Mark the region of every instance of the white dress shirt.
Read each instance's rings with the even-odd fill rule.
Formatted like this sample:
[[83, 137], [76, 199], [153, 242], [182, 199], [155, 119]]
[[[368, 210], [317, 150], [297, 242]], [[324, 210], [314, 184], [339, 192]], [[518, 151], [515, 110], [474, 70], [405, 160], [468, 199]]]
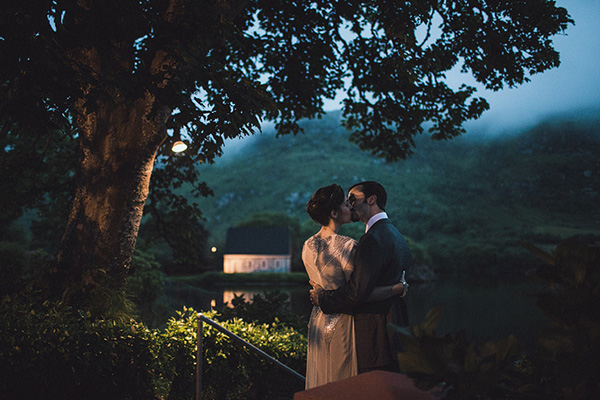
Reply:
[[366, 232], [378, 221], [382, 219], [387, 219], [388, 217], [389, 216], [385, 213], [387, 212], [381, 212], [372, 216], [367, 222], [365, 232]]

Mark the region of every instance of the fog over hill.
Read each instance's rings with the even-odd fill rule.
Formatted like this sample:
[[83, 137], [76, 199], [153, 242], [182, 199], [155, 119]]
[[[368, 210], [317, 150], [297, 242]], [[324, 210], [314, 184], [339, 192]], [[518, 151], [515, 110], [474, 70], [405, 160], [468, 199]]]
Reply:
[[[304, 121], [304, 133], [276, 138], [271, 128], [241, 141], [228, 143], [224, 156], [211, 165], [199, 166], [200, 175], [214, 191], [214, 197], [198, 200], [206, 217], [205, 226], [211, 233], [211, 243], [221, 247], [226, 229], [250, 218], [255, 214], [268, 212], [297, 220], [302, 228], [298, 235], [305, 237], [319, 228], [306, 216], [305, 205], [316, 188], [335, 183], [347, 187], [360, 180], [378, 180], [387, 188], [389, 195], [387, 211], [403, 233], [424, 250], [437, 268], [466, 268], [464, 252], [468, 250], [470, 259], [482, 264], [496, 266], [509, 261], [514, 265], [524, 252], [516, 243], [522, 240], [545, 246], [555, 245], [561, 238], [578, 233], [600, 233], [600, 216], [597, 204], [600, 199], [600, 113], [589, 113], [583, 118], [555, 117], [528, 130], [492, 136], [470, 133], [450, 141], [434, 142], [425, 134], [418, 138], [415, 153], [409, 160], [387, 163], [361, 150], [348, 140], [349, 134], [339, 126], [340, 112], [333, 112], [318, 120]], [[346, 231], [352, 236], [360, 236], [362, 227], [353, 223]]]

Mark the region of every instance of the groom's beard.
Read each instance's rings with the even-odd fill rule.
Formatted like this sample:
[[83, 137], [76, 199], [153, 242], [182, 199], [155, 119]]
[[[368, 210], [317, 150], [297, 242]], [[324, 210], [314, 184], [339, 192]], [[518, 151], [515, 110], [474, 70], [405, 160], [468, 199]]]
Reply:
[[351, 221], [354, 222], [359, 222], [360, 220], [359, 216], [358, 215], [355, 210], [351, 210]]

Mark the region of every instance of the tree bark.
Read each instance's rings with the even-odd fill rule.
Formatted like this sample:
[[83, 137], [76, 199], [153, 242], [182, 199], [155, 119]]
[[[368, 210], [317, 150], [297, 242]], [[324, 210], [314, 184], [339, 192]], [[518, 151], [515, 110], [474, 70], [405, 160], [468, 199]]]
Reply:
[[121, 290], [124, 286], [132, 257], [145, 202], [148, 195], [150, 179], [157, 150], [166, 137], [166, 123], [170, 115], [170, 110], [165, 108], [153, 114], [154, 97], [148, 95], [132, 103], [102, 102], [90, 113], [86, 108], [82, 99], [79, 104], [79, 116], [77, 121], [80, 131], [81, 164], [72, 208], [65, 232], [51, 272], [56, 278], [53, 291], [71, 306], [89, 308], [90, 303], [98, 303], [99, 296], [104, 298], [102, 308], [106, 308], [110, 302], [111, 290]]

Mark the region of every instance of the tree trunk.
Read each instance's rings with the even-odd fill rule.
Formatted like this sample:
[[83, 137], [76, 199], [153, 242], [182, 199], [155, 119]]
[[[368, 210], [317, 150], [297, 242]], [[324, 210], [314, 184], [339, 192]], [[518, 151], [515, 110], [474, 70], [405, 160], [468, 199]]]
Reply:
[[81, 162], [74, 201], [64, 236], [51, 271], [53, 286], [51, 290], [73, 307], [108, 309], [115, 300], [110, 298], [121, 291], [125, 282], [132, 257], [157, 150], [166, 137], [166, 123], [171, 111], [165, 108], [151, 115], [155, 98], [147, 95], [133, 103], [123, 104], [117, 100], [99, 103], [92, 112], [86, 111], [83, 100], [80, 102], [78, 124], [80, 131]]

